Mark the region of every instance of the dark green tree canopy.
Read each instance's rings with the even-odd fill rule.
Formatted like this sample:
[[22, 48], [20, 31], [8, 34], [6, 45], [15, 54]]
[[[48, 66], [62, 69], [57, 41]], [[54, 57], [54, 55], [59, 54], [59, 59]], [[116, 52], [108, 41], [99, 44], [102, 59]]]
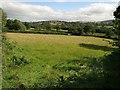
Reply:
[[28, 30], [29, 29], [31, 28], [31, 23], [27, 22], [24, 22], [24, 24]]
[[11, 30], [14, 29], [14, 20], [10, 19], [8, 19], [6, 25], [7, 28]]
[[120, 18], [120, 7], [119, 5], [114, 13], [115, 18]]
[[120, 7], [119, 5], [114, 13], [115, 19], [114, 25], [115, 23], [114, 27], [116, 30], [118, 37], [118, 43], [117, 44], [119, 47], [120, 50]]
[[8, 30], [26, 30], [26, 26], [19, 20], [15, 19], [16, 20], [8, 19], [7, 22], [6, 26]]
[[91, 32], [92, 28], [90, 24], [87, 24], [86, 26], [85, 24], [84, 31], [86, 34], [90, 32]]
[[16, 19], [14, 21], [14, 29], [17, 30], [26, 30], [26, 28], [24, 24], [20, 21]]

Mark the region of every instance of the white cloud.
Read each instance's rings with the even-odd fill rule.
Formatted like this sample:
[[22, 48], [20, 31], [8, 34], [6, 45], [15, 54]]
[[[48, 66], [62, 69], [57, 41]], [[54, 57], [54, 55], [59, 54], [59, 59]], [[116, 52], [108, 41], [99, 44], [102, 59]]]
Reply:
[[80, 21], [78, 20], [87, 21], [95, 21], [104, 20], [113, 19], [113, 14], [112, 16], [113, 11], [115, 11], [117, 5], [113, 4], [101, 3], [92, 4], [89, 6], [83, 8], [79, 8], [78, 10], [73, 11], [69, 11], [55, 10], [52, 8], [47, 6], [35, 5], [25, 3], [15, 2], [10, 2], [7, 0], [5, 1], [7, 2], [3, 2], [3, 6], [2, 8], [7, 12], [8, 18], [15, 19], [19, 19], [23, 21], [33, 21], [50, 20], [56, 20], [73, 21]]
[[[119, 0], [54, 0], [52, 1], [59, 2], [119, 2]], [[40, 1], [41, 0], [39, 0], [39, 1]]]
[[78, 13], [83, 15], [84, 16], [85, 15], [87, 19], [88, 20], [97, 21], [102, 20], [113, 19], [113, 13], [115, 10], [117, 5], [113, 4], [107, 4], [99, 3], [95, 3], [97, 4], [92, 4], [91, 6], [84, 8], [79, 9], [79, 11], [77, 11], [77, 15]]
[[[18, 2], [119, 2], [119, 0], [15, 0]], [[8, 0], [6, 1], [10, 1], [12, 0]]]

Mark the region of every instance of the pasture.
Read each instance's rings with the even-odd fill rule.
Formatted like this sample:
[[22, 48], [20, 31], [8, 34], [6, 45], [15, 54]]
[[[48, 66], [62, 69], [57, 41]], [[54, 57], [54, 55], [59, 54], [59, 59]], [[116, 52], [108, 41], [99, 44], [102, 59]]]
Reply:
[[[104, 76], [103, 76], [105, 72], [104, 73], [103, 63], [101, 62], [101, 58], [104, 58], [105, 55], [109, 55], [115, 48], [107, 41], [112, 41], [112, 40], [101, 38], [86, 36], [76, 36], [56, 35], [31, 34], [11, 33], [6, 33], [5, 35], [9, 41], [10, 43], [14, 44], [12, 49], [9, 50], [8, 53], [4, 53], [3, 62], [3, 88], [11, 88], [20, 87], [21, 85], [28, 88], [38, 87], [42, 88], [57, 87], [78, 87], [82, 88], [89, 87], [87, 88], [94, 87], [104, 87], [105, 82], [106, 83]], [[21, 63], [16, 62], [17, 60]]]

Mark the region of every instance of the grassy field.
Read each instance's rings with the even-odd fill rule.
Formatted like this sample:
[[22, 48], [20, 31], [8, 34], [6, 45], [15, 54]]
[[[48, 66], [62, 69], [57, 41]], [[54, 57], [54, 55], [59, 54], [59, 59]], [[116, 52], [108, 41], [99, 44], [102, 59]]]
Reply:
[[103, 66], [102, 68], [103, 62], [102, 64], [99, 58], [103, 58], [105, 56], [103, 55], [108, 55], [113, 51], [115, 47], [114, 47], [107, 41], [112, 41], [112, 40], [100, 38], [85, 36], [75, 36], [55, 35], [30, 34], [12, 33], [7, 33], [4, 35], [8, 38], [9, 42], [14, 44], [12, 49], [9, 50], [8, 53], [4, 53], [3, 62], [3, 88], [8, 88], [19, 87], [23, 86], [28, 88], [39, 87], [45, 88], [52, 87], [81, 87], [79, 88], [86, 87], [104, 87], [105, 79], [103, 75], [104, 73]]

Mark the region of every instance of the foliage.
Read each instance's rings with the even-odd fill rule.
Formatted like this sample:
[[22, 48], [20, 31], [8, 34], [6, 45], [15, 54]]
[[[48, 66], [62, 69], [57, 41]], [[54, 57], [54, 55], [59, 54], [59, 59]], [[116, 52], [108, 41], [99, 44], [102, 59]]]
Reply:
[[[104, 34], [104, 37], [109, 38], [114, 38], [112, 37], [116, 38], [116, 31], [113, 31], [112, 28], [113, 28], [112, 23], [113, 23], [112, 21], [110, 22], [105, 21], [107, 22], [72, 22], [56, 21], [48, 21], [32, 22], [20, 22], [25, 25], [21, 27], [21, 24], [17, 24], [21, 21], [17, 20], [13, 20], [9, 19], [7, 21], [6, 27], [7, 27], [6, 31], [10, 31], [11, 33], [11, 31], [15, 32], [19, 32], [21, 28], [21, 30], [27, 30], [24, 32], [26, 33], [30, 32], [31, 33], [35, 33], [50, 34], [56, 34], [71, 35], [89, 35], [96, 36], [96, 34], [96, 33], [100, 33], [98, 34], [97, 35], [99, 36], [101, 34]], [[15, 23], [16, 21], [16, 25]], [[26, 29], [25, 28], [26, 26]]]
[[4, 28], [5, 24], [6, 26], [7, 16], [6, 12], [2, 11], [4, 10], [0, 8], [0, 10], [2, 18], [2, 25]]
[[31, 23], [27, 22], [22, 23], [26, 26], [26, 29], [30, 29], [31, 27]]
[[[17, 88], [21, 89], [30, 88], [82, 88], [111, 88], [120, 87], [119, 81], [120, 81], [119, 77], [120, 75], [119, 69], [120, 65], [119, 58], [120, 54], [119, 53], [120, 51], [114, 52], [112, 51], [114, 51], [116, 47], [112, 46], [109, 42], [113, 41], [109, 39], [106, 40], [101, 38], [100, 38], [84, 36], [75, 37], [66, 36], [58, 35], [60, 36], [54, 35], [46, 35], [22, 34], [9, 33], [5, 34], [9, 37], [9, 41], [4, 35], [3, 38], [3, 54], [4, 52], [3, 61], [3, 88]], [[57, 33], [62, 33], [66, 34], [65, 30], [66, 32], [75, 35], [88, 35], [96, 33], [96, 32], [103, 33], [108, 37], [110, 38], [114, 33], [111, 28], [105, 27], [113, 24], [109, 23], [94, 23], [86, 22], [88, 23], [74, 22], [54, 22], [56, 23], [50, 22], [31, 22], [27, 23], [27, 22], [24, 23], [18, 20], [7, 20], [6, 28], [7, 27], [9, 32], [9, 29], [14, 30], [14, 32], [18, 32], [20, 31], [18, 30], [23, 30], [19, 32], [26, 32], [26, 28], [28, 29], [33, 28], [37, 29], [36, 31], [32, 31], [32, 32], [36, 33], [40, 33], [43, 29], [43, 33], [51, 34], [52, 33], [59, 34]], [[118, 38], [119, 38], [119, 31], [120, 27], [119, 22], [119, 13], [118, 15], [116, 11], [115, 14], [116, 18], [117, 16], [116, 22], [116, 26]], [[96, 26], [97, 24], [97, 30], [96, 28], [95, 24]], [[62, 31], [60, 30], [64, 30], [64, 32]], [[19, 48], [22, 47], [22, 49]]]
[[0, 13], [2, 24], [1, 22], [0, 29], [2, 29], [2, 31], [7, 31], [5, 25], [6, 27], [7, 19], [7, 15], [5, 11], [1, 8], [0, 9]]
[[61, 29], [59, 25], [58, 24], [53, 27], [55, 28], [57, 32]]
[[120, 49], [120, 7], [119, 5], [114, 13], [115, 19], [114, 26], [116, 30], [118, 37], [118, 43], [117, 44], [119, 47]]
[[24, 24], [20, 21], [15, 19], [14, 22], [14, 29], [17, 30], [26, 30], [26, 28]]
[[77, 28], [68, 29], [71, 30], [73, 36], [74, 35], [83, 35], [83, 28], [79, 27], [75, 27]]
[[[13, 53], [5, 55], [3, 59], [3, 88], [18, 88], [24, 86], [22, 87], [33, 88], [67, 88], [65, 87], [76, 88], [80, 87], [83, 88], [87, 88], [93, 87], [91, 88], [103, 87], [107, 87], [106, 80], [104, 77], [104, 72], [105, 72], [102, 65], [103, 65], [103, 61], [99, 58], [105, 56], [103, 55], [108, 55], [113, 51], [114, 47], [107, 42], [101, 38], [90, 37], [86, 36], [76, 36], [70, 37], [72, 36], [54, 35], [29, 34], [9, 33], [5, 34], [9, 39], [9, 41], [12, 41], [16, 42], [15, 46], [12, 50]], [[24, 50], [18, 50], [17, 47], [20, 47]], [[107, 67], [108, 63], [110, 65], [107, 61], [105, 65], [107, 69]], [[82, 46], [78, 45], [82, 43]], [[87, 45], [83, 45], [83, 43], [85, 44]], [[87, 43], [92, 43], [90, 44]], [[107, 78], [107, 73], [106, 76]]]
[[[10, 83], [9, 84], [13, 85], [12, 86], [11, 88], [17, 88], [21, 85], [22, 85], [20, 81], [19, 80], [18, 74], [14, 72], [11, 73], [9, 73], [9, 70], [11, 72], [11, 68], [13, 71], [13, 69], [20, 68], [21, 65], [22, 67], [30, 63], [30, 61], [23, 55], [16, 55], [16, 51], [15, 53], [14, 51], [16, 48], [17, 52], [20, 52], [24, 49], [20, 49], [19, 46], [18, 48], [14, 42], [10, 42], [6, 37], [5, 35], [2, 35], [3, 41], [2, 39], [3, 53], [3, 59], [4, 61], [2, 63], [2, 71], [4, 72], [3, 75], [3, 79], [4, 79], [9, 81], [6, 81]], [[4, 80], [3, 81], [5, 84], [6, 82], [4, 82]], [[8, 88], [11, 86], [6, 87]], [[7, 73], [6, 75], [4, 74]]]
[[114, 10], [114, 15], [116, 18], [120, 18], [120, 6], [118, 6], [116, 10], [115, 12]]
[[22, 30], [22, 31], [26, 30], [26, 26], [19, 20], [15, 19], [15, 20], [8, 19], [7, 22], [6, 26], [8, 29], [9, 30]]
[[7, 22], [6, 26], [8, 29], [9, 30], [13, 30], [14, 28], [14, 20], [8, 19]]
[[20, 56], [15, 56], [13, 55], [10, 59], [9, 57], [10, 65], [8, 66], [14, 66], [12, 65], [18, 66], [27, 64], [31, 63], [24, 57], [26, 56], [22, 56], [18, 57]]
[[111, 30], [113, 29], [107, 28], [106, 27], [106, 31], [104, 32], [106, 32], [106, 36], [109, 38], [112, 38], [110, 37], [116, 34]]
[[118, 66], [119, 68], [120, 66], [120, 59], [119, 61], [120, 55], [120, 51], [119, 50], [115, 50], [115, 51], [110, 54], [111, 55], [105, 56], [105, 58], [103, 60], [103, 67], [106, 72], [105, 71], [104, 76], [106, 83], [105, 81], [106, 86], [104, 87], [115, 88], [120, 88], [120, 83], [119, 85], [120, 77], [119, 79], [120, 73]]
[[85, 34], [86, 34], [90, 33], [92, 29], [91, 25], [86, 25], [85, 24], [84, 29]]
[[14, 43], [10, 43], [4, 34], [3, 36], [2, 34], [2, 46], [4, 46], [3, 49], [3, 53], [8, 54], [12, 54], [11, 51], [14, 50], [12, 49], [16, 47]]

